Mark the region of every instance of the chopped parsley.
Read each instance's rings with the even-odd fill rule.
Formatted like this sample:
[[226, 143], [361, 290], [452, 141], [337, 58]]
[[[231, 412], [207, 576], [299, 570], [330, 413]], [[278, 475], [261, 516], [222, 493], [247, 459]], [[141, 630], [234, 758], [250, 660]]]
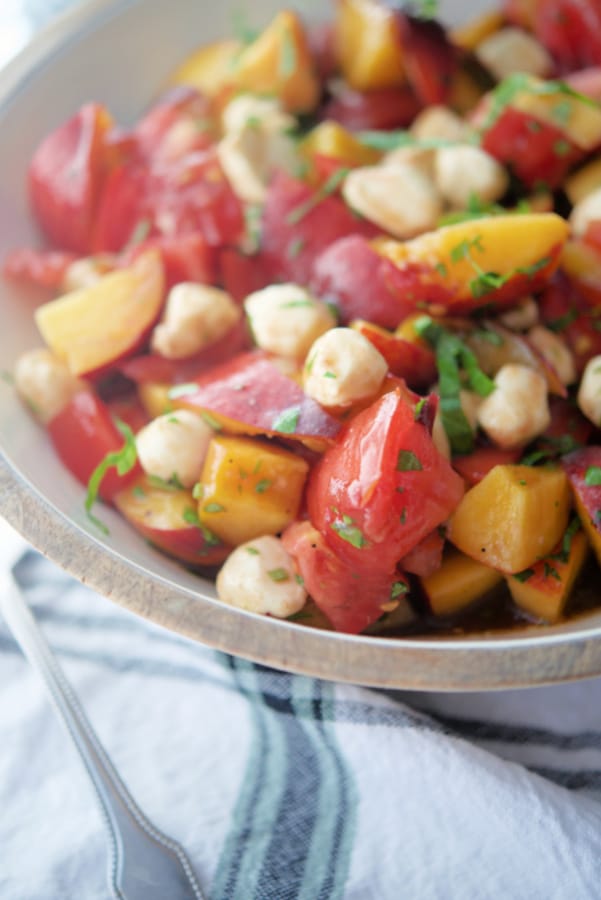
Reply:
[[149, 482], [152, 486], [163, 490], [174, 491], [183, 490], [184, 488], [176, 473], [173, 473], [170, 479], [164, 479], [155, 475], [148, 475], [147, 477]]
[[584, 481], [587, 486], [597, 486], [601, 485], [601, 466], [590, 466], [586, 471]]
[[252, 546], [247, 546], [245, 549], [248, 554], [251, 555], [260, 555], [260, 551], [254, 547]]
[[203, 507], [203, 511], [210, 514], [224, 512], [226, 508], [221, 504], [217, 502], [208, 502]]
[[527, 581], [535, 574], [533, 569], [529, 568], [514, 574], [513, 577], [518, 581], [523, 583]]
[[408, 592], [408, 587], [406, 583], [402, 581], [395, 581], [392, 585], [391, 589], [390, 598], [395, 599], [400, 596]]
[[289, 211], [285, 219], [286, 224], [291, 225], [296, 225], [328, 196], [336, 192], [346, 177], [349, 172], [349, 168], [343, 167], [332, 173], [325, 183], [321, 186], [306, 200], [298, 206]]
[[176, 385], [170, 388], [168, 392], [168, 399], [175, 399], [195, 393], [198, 389], [198, 385], [194, 382], [189, 382]]
[[137, 461], [137, 453], [134, 433], [126, 423], [116, 418], [115, 423], [125, 442], [119, 450], [107, 453], [94, 470], [88, 482], [86, 498], [84, 504], [87, 515], [91, 522], [105, 534], [109, 533], [106, 527], [91, 511], [93, 506], [97, 499], [101, 484], [107, 472], [114, 468], [119, 476], [123, 476], [133, 469]]
[[293, 36], [289, 28], [287, 28], [282, 35], [282, 42], [279, 63], [279, 75], [284, 78], [288, 78], [293, 75], [297, 67], [297, 54], [296, 47]]
[[200, 527], [200, 520], [198, 516], [197, 510], [192, 507], [186, 507], [182, 515], [183, 520], [187, 523], [196, 527]]
[[304, 237], [295, 237], [288, 245], [287, 250], [287, 254], [288, 259], [293, 259], [297, 258], [302, 251], [306, 243]]
[[351, 517], [347, 515], [342, 515], [342, 521], [336, 521], [331, 524], [332, 529], [344, 540], [358, 549], [365, 547], [367, 542], [361, 530], [356, 526]]
[[192, 491], [192, 495], [194, 499], [198, 500], [203, 498], [204, 492], [204, 486], [201, 482], [197, 482], [193, 487]]
[[281, 433], [291, 434], [295, 432], [300, 418], [300, 407], [296, 406], [285, 410], [276, 417], [272, 424], [272, 429]]
[[215, 431], [222, 431], [222, 426], [220, 422], [214, 415], [207, 411], [202, 411], [200, 414], [201, 417], [207, 425]]
[[277, 568], [268, 571], [267, 573], [270, 579], [275, 582], [282, 582], [290, 580], [290, 576], [288, 572], [283, 568]]
[[261, 494], [266, 492], [272, 485], [272, 480], [264, 478], [258, 481], [255, 487], [255, 491]]
[[420, 461], [413, 451], [407, 450], [400, 450], [398, 454], [396, 466], [396, 471], [420, 471], [424, 469]]

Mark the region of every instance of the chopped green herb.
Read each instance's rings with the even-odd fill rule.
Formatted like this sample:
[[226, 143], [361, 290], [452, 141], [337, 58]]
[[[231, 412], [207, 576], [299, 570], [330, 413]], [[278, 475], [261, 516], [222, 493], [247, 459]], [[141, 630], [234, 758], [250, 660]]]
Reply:
[[405, 524], [407, 519], [407, 512], [406, 508], [403, 508], [400, 515], [399, 519], [401, 524]]
[[184, 521], [193, 526], [198, 527], [201, 525], [200, 520], [198, 516], [197, 510], [192, 507], [185, 508], [182, 516]]
[[556, 156], [562, 157], [567, 155], [571, 152], [571, 147], [570, 143], [566, 140], [560, 138], [553, 146], [553, 151]]
[[197, 482], [193, 487], [192, 491], [192, 495], [194, 499], [199, 500], [203, 498], [204, 492], [204, 486], [201, 482]]
[[213, 513], [219, 513], [225, 511], [225, 507], [221, 504], [217, 502], [209, 502], [203, 506], [203, 511], [210, 514]]
[[299, 573], [295, 574], [295, 579], [296, 583], [302, 586], [304, 586], [304, 580], [303, 578]]
[[294, 225], [298, 223], [327, 197], [336, 192], [346, 177], [350, 170], [347, 168], [340, 168], [330, 175], [326, 182], [305, 201], [288, 213], [285, 220], [288, 225]]
[[[563, 81], [552, 80], [540, 81], [524, 73], [514, 73], [503, 80], [492, 93], [488, 115], [482, 127], [485, 131], [491, 126], [519, 93], [524, 92], [536, 95], [558, 95], [571, 98], [587, 105], [596, 106], [596, 102], [576, 91]], [[562, 115], [568, 115], [567, 111], [563, 111]], [[560, 102], [569, 103], [568, 99]], [[570, 104], [570, 115], [572, 104]]]
[[392, 585], [391, 589], [390, 598], [395, 599], [403, 594], [408, 593], [408, 587], [406, 583], [402, 581], [395, 581]]
[[601, 466], [590, 466], [586, 471], [584, 481], [587, 486], [597, 486], [601, 485]]
[[170, 388], [167, 395], [169, 399], [175, 399], [195, 393], [198, 389], [198, 385], [194, 382], [178, 384]]
[[215, 431], [222, 431], [222, 426], [219, 420], [213, 415], [207, 411], [202, 411], [200, 414], [201, 417], [206, 424]]
[[232, 13], [232, 32], [238, 40], [245, 44], [250, 44], [256, 40], [260, 33], [257, 29], [249, 25], [246, 12], [239, 8]]
[[567, 313], [553, 320], [547, 320], [545, 324], [547, 328], [557, 333], [564, 331], [565, 329], [577, 319], [578, 315], [576, 308], [572, 307]]
[[359, 549], [363, 548], [367, 543], [363, 534], [350, 517], [346, 515], [342, 517], [342, 522], [338, 521], [332, 523], [331, 527], [342, 539]]
[[269, 479], [262, 479], [258, 481], [255, 487], [255, 491], [260, 494], [264, 493], [271, 487], [273, 482]]
[[333, 372], [329, 371], [325, 371], [323, 375], [324, 378], [335, 379], [337, 378], [337, 375]]
[[144, 242], [150, 233], [152, 227], [152, 223], [150, 219], [146, 218], [137, 222], [126, 245], [128, 249]]
[[544, 578], [548, 578], [551, 577], [558, 581], [561, 581], [561, 578], [556, 568], [549, 563], [545, 561], [543, 569], [544, 569]]
[[271, 580], [275, 582], [282, 582], [290, 580], [290, 576], [288, 572], [283, 568], [277, 568], [268, 571], [267, 573]]
[[252, 253], [256, 252], [260, 245], [262, 213], [262, 207], [257, 204], [246, 204], [244, 207], [244, 217], [246, 233], [250, 243], [249, 251]]
[[448, 268], [444, 263], [440, 262], [435, 265], [435, 269], [442, 278], [446, 278], [448, 274]]
[[527, 581], [534, 573], [534, 569], [529, 568], [514, 574], [513, 577], [517, 580], [523, 583]]
[[248, 546], [245, 548], [247, 553], [251, 555], [260, 555], [260, 551], [254, 547], [252, 546]]
[[144, 498], [147, 496], [145, 491], [144, 490], [140, 485], [136, 485], [132, 490], [132, 495], [137, 498], [139, 499]]
[[110, 469], [116, 469], [118, 475], [123, 476], [133, 469], [137, 461], [137, 453], [134, 433], [128, 425], [116, 418], [115, 423], [125, 442], [119, 450], [107, 453], [92, 473], [88, 482], [85, 503], [85, 509], [90, 521], [98, 527], [104, 534], [108, 534], [108, 530], [104, 524], [90, 512], [98, 497], [99, 490], [104, 477]]
[[173, 473], [170, 479], [164, 479], [155, 475], [148, 475], [147, 477], [150, 484], [154, 487], [168, 491], [175, 491], [184, 490], [183, 486], [176, 473]]
[[289, 244], [287, 250], [287, 257], [290, 259], [296, 259], [303, 249], [306, 243], [304, 237], [295, 237]]
[[272, 429], [281, 433], [291, 434], [295, 432], [297, 426], [300, 418], [300, 407], [294, 406], [285, 410], [277, 417], [272, 424]]
[[553, 107], [551, 114], [554, 120], [559, 124], [563, 126], [567, 125], [572, 113], [572, 106], [569, 101], [562, 100]]
[[424, 469], [420, 461], [413, 451], [405, 450], [400, 450], [398, 454], [396, 468], [397, 471], [420, 471]]

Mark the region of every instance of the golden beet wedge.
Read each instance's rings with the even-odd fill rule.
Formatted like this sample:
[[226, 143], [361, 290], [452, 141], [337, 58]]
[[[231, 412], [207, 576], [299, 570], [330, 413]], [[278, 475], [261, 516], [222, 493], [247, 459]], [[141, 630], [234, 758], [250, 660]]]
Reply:
[[378, 238], [372, 243], [375, 250], [398, 268], [398, 286], [407, 300], [413, 300], [418, 308], [428, 307], [435, 313], [467, 313], [492, 303], [513, 303], [525, 295], [543, 287], [558, 266], [560, 254], [568, 236], [568, 225], [564, 219], [553, 213], [493, 216], [446, 226], [423, 234], [407, 242]]
[[201, 522], [228, 544], [237, 545], [262, 535], [279, 533], [297, 517], [309, 464], [293, 453], [257, 440], [233, 437], [216, 437], [211, 440], [201, 476], [198, 506], [198, 515]]
[[354, 88], [360, 91], [366, 91], [403, 85], [405, 78], [403, 58], [397, 22], [393, 13], [375, 0], [338, 0], [334, 26], [336, 55], [345, 80]]
[[348, 167], [368, 166], [377, 163], [381, 156], [380, 152], [363, 144], [355, 138], [353, 134], [335, 121], [326, 120], [311, 130], [300, 144], [300, 149], [303, 155], [310, 161], [316, 156], [323, 156], [338, 160]]
[[559, 544], [550, 556], [540, 560], [531, 567], [514, 575], [505, 578], [515, 604], [530, 615], [547, 623], [555, 623], [561, 618], [572, 591], [573, 586], [585, 563], [589, 548], [589, 543], [585, 533], [581, 530], [573, 536], [568, 553], [562, 553], [562, 548]]
[[480, 562], [506, 573], [513, 574], [529, 567], [551, 552], [566, 530], [571, 500], [569, 485], [565, 474], [561, 469], [531, 467], [520, 465], [498, 465], [464, 495], [449, 523], [448, 538], [462, 552]]
[[420, 579], [420, 583], [432, 613], [437, 616], [448, 616], [456, 614], [467, 607], [493, 589], [502, 581], [503, 575], [494, 569], [455, 550], [452, 550], [445, 555], [441, 567], [430, 576]]
[[228, 85], [231, 81], [233, 67], [244, 46], [239, 40], [225, 40], [201, 47], [185, 59], [183, 63], [171, 74], [171, 83], [177, 85], [186, 85], [195, 88], [208, 97], [214, 97], [218, 95], [222, 88]]
[[261, 34], [235, 57], [230, 74], [230, 85], [238, 90], [275, 95], [287, 110], [294, 113], [310, 112], [317, 105], [320, 95], [320, 85], [303, 27], [297, 15], [289, 11], [281, 11]]
[[64, 360], [74, 375], [90, 374], [130, 354], [140, 346], [159, 316], [163, 301], [164, 277], [163, 268], [159, 255], [154, 251], [148, 251], [139, 257], [130, 267], [107, 274], [90, 286], [74, 291], [38, 307], [35, 314], [36, 324], [47, 345], [57, 357]]

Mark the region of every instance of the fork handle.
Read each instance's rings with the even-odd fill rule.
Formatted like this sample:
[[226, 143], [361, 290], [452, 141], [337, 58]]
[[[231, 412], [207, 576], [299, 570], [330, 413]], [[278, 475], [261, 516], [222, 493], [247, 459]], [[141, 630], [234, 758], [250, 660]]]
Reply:
[[50, 649], [13, 576], [9, 574], [0, 587], [0, 608], [7, 623], [27, 659], [44, 680], [54, 705], [70, 735], [94, 789], [109, 839], [109, 856], [108, 879], [113, 896], [121, 900], [203, 900], [203, 896], [187, 855], [181, 846], [154, 827], [134, 801], [103, 748], [55, 657]]

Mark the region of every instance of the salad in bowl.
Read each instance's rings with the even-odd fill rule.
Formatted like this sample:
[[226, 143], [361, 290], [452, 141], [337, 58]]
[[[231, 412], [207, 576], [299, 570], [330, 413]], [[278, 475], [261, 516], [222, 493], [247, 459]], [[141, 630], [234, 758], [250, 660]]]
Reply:
[[190, 571], [215, 578], [219, 601], [242, 610], [351, 634], [411, 634], [481, 630], [510, 623], [558, 623], [598, 600], [601, 536], [601, 18], [595, 3], [509, 1], [458, 29], [444, 28], [429, 9], [378, 0], [338, 0], [327, 22], [315, 24], [283, 9], [260, 31], [239, 27], [235, 36], [201, 46], [175, 70], [165, 91], [133, 125], [117, 122], [105, 104], [90, 100], [53, 128], [34, 151], [27, 173], [31, 210], [46, 244], [16, 247], [3, 260], [4, 279], [47, 292], [34, 311], [40, 342], [19, 357], [11, 374], [15, 389], [71, 475], [82, 485], [81, 501], [98, 534], [107, 531], [102, 504], [113, 506], [142, 537]]

